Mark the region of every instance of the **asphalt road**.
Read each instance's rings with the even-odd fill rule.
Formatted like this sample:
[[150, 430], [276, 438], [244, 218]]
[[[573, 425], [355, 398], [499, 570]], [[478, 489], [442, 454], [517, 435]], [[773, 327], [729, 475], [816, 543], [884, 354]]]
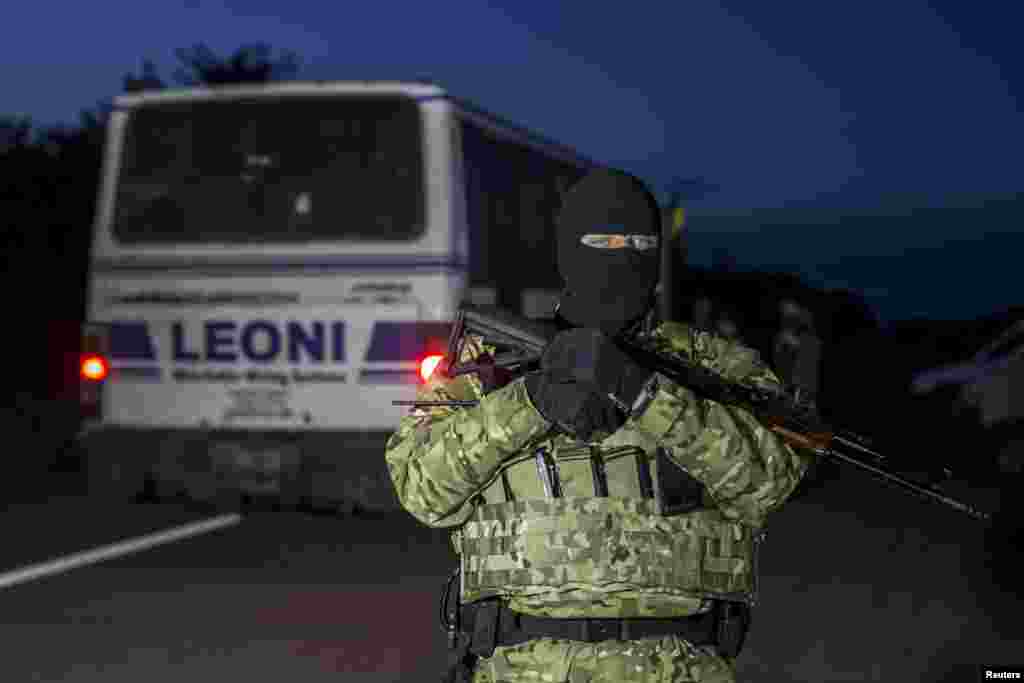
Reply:
[[[243, 511], [241, 522], [208, 533], [0, 589], [0, 679], [6, 683], [62, 681], [68, 683], [273, 681], [374, 683], [435, 680], [443, 665], [445, 640], [437, 624], [437, 595], [454, 559], [444, 532], [426, 529], [404, 514], [341, 518], [252, 509]], [[852, 473], [791, 503], [771, 520], [762, 560], [762, 599], [747, 646], [738, 663], [740, 681], [973, 681], [977, 662], [1024, 663], [1024, 629], [1021, 625], [1020, 555], [1009, 538], [950, 510], [911, 500]], [[0, 573], [216, 516], [218, 512], [184, 503], [121, 503], [90, 500], [65, 487], [59, 496], [28, 498], [0, 515], [5, 542], [0, 550]], [[996, 493], [973, 492], [977, 499]]]

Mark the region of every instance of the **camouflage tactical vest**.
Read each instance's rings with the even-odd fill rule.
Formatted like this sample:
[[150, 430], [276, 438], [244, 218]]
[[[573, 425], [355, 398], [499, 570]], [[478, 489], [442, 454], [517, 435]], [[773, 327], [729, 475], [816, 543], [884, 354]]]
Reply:
[[755, 556], [758, 530], [726, 518], [714, 505], [703, 487], [668, 458], [655, 443], [631, 422], [599, 443], [586, 445], [561, 434], [538, 445], [534, 450], [506, 461], [497, 474], [481, 489], [474, 512], [452, 539], [461, 557], [463, 602], [557, 587], [619, 586], [625, 589], [681, 592], [695, 597], [739, 600], [754, 604], [756, 583]]

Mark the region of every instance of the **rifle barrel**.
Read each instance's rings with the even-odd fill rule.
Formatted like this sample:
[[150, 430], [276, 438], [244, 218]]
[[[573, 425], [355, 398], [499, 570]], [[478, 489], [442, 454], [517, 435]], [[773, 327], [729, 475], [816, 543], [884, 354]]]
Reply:
[[863, 444], [858, 437], [848, 434], [834, 434], [833, 439], [844, 446], [858, 451], [879, 461], [885, 461], [886, 457], [874, 451]]
[[851, 465], [868, 473], [878, 479], [887, 481], [899, 487], [916, 495], [944, 504], [981, 521], [990, 521], [992, 515], [971, 505], [923, 485], [903, 477], [882, 467], [865, 462], [832, 448], [817, 450], [817, 454]]
[[474, 400], [450, 400], [428, 401], [404, 400], [394, 400], [391, 405], [400, 406], [427, 407], [470, 407], [478, 405], [478, 401]]

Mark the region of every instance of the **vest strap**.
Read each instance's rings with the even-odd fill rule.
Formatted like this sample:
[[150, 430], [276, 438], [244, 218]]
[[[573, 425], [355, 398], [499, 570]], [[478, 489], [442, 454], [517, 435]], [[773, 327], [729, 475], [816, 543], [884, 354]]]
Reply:
[[607, 498], [609, 494], [605, 465], [604, 460], [598, 448], [591, 448], [590, 455], [590, 461], [595, 497]]

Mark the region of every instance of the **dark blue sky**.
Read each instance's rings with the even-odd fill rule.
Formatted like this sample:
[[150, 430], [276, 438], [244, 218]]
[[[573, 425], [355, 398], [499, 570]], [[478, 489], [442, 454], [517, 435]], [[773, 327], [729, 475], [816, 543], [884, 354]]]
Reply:
[[[5, 9], [5, 40], [0, 43], [0, 80], [5, 86], [1, 112], [27, 114], [40, 121], [73, 120], [78, 109], [119, 91], [121, 76], [148, 56], [169, 76], [174, 66], [173, 49], [202, 41], [224, 54], [251, 40], [295, 50], [305, 59], [304, 76], [315, 78], [431, 77], [455, 93], [570, 144], [593, 157], [637, 172], [658, 188], [676, 176], [704, 175], [722, 189], [693, 205], [694, 213], [811, 204], [840, 208], [912, 202], [940, 205], [955, 196], [1021, 191], [1024, 135], [1019, 108], [1021, 58], [1014, 29], [1020, 22], [1008, 3], [986, 3], [984, 10], [968, 10], [964, 2], [923, 0], [836, 2], [742, 0], [632, 3], [501, 1], [331, 3], [318, 0], [143, 3], [120, 0], [81, 4], [41, 0]], [[928, 228], [910, 226], [893, 244], [892, 255], [918, 244]], [[978, 315], [1003, 304], [978, 301]], [[815, 260], [814, 250], [802, 243], [802, 260]]]

